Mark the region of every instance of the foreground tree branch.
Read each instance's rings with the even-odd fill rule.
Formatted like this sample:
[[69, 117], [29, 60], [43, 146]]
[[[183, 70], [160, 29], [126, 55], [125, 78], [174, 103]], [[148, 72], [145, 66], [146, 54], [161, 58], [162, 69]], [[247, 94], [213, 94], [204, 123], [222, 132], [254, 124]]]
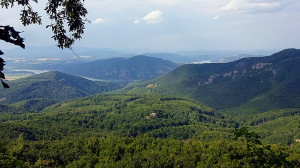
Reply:
[[[51, 28], [53, 34], [52, 38], [57, 41], [57, 45], [60, 49], [69, 48], [73, 45], [76, 40], [80, 40], [84, 32], [86, 19], [87, 11], [83, 4], [84, 0], [48, 0], [48, 1], [44, 9], [46, 13], [51, 21], [51, 24], [47, 25], [46, 28]], [[42, 24], [42, 19], [40, 15], [32, 9], [31, 3], [38, 3], [38, 0], [1, 0], [0, 4], [2, 8], [12, 8], [16, 5], [24, 7], [20, 12], [20, 20], [23, 25], [26, 26], [33, 24]], [[7, 25], [0, 25], [0, 40], [25, 48], [24, 39], [20, 35], [21, 32], [15, 30], [13, 26]], [[4, 74], [2, 73], [5, 60], [2, 59], [1, 71], [1, 82], [3, 82], [2, 79], [4, 79]], [[0, 49], [0, 55], [4, 54]]]

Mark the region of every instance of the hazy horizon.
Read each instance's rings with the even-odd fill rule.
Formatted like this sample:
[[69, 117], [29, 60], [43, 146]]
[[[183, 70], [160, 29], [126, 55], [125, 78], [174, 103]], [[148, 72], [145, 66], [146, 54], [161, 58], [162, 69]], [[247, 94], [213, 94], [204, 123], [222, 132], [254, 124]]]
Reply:
[[[122, 50], [150, 51], [159, 52], [197, 51], [200, 50], [244, 50], [248, 51], [263, 50], [281, 50], [287, 48], [299, 48], [300, 21], [300, 1], [292, 0], [219, 0], [216, 1], [192, 0], [185, 1], [181, 0], [167, 0], [163, 1], [155, 0], [147, 0], [143, 1], [133, 0], [118, 1], [114, 0], [90, 0], [84, 2], [89, 13], [87, 17], [91, 22], [86, 24], [85, 33], [82, 40], [76, 42], [73, 48], [80, 47], [107, 48]], [[52, 34], [51, 30], [44, 28], [51, 22], [45, 17], [44, 6], [45, 2], [40, 2], [31, 6], [43, 16], [43, 26], [33, 25], [24, 28], [19, 21], [19, 15], [21, 8], [15, 6], [14, 8], [6, 10], [1, 8], [1, 24], [6, 25], [14, 26], [18, 31], [22, 31], [21, 36], [25, 38], [25, 46], [55, 46], [56, 43], [51, 38]], [[1, 48], [12, 48], [13, 45], [1, 41]]]

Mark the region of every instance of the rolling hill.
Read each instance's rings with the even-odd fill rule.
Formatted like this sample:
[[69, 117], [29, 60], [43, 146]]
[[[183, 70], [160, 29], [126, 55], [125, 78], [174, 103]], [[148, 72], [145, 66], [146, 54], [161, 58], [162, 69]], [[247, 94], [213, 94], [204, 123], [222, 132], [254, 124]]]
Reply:
[[145, 82], [136, 83], [132, 83], [119, 92], [123, 93], [152, 93], [172, 95], [189, 97], [216, 109], [231, 109], [240, 113], [255, 113], [262, 112], [274, 109], [291, 108], [299, 108], [300, 106], [300, 56], [300, 50], [296, 49], [287, 49], [266, 57], [260, 57], [244, 58], [233, 62], [227, 63], [201, 64], [189, 64], [181, 66], [170, 72], [162, 76]]
[[[11, 89], [1, 90], [0, 97], [0, 167], [177, 167], [299, 167], [300, 163], [300, 139], [299, 76], [300, 50], [288, 49], [268, 57], [256, 58], [247, 58], [229, 63], [218, 64], [184, 65], [160, 77], [148, 81], [132, 83], [120, 91], [128, 94], [105, 94], [87, 95], [109, 91], [120, 87], [116, 84], [101, 82], [95, 82], [78, 77], [59, 72], [50, 72], [10, 82]], [[198, 102], [209, 104], [220, 111], [215, 110]], [[189, 97], [194, 99], [179, 97], [171, 95], [179, 95]], [[1, 104], [4, 102], [14, 104]], [[82, 98], [72, 98], [87, 96]]]
[[14, 119], [7, 122], [0, 123], [1, 130], [7, 130], [0, 134], [1, 138], [5, 139], [8, 137], [18, 135], [23, 132], [26, 139], [39, 140], [44, 138], [51, 139], [60, 139], [68, 137], [85, 136], [85, 137], [96, 136], [135, 136], [143, 134], [153, 137], [182, 139], [193, 138], [205, 140], [227, 138], [232, 135], [232, 130], [235, 126], [234, 122], [215, 112], [210, 108], [189, 99], [168, 96], [150, 95], [96, 95], [59, 103], [45, 108], [41, 112], [28, 114], [25, 117], [19, 116], [19, 119]]
[[[299, 143], [294, 143], [289, 146], [278, 144], [261, 143], [260, 139], [255, 132], [250, 131], [246, 128], [235, 129], [235, 124], [226, 117], [193, 100], [178, 97], [155, 95], [96, 95], [59, 103], [44, 109], [39, 113], [30, 113], [0, 122], [0, 135], [1, 163], [2, 167], [20, 167], [24, 165], [31, 167], [151, 167], [299, 167]], [[276, 130], [277, 137], [292, 136], [288, 127], [296, 125], [298, 121], [294, 117], [291, 123], [288, 119], [265, 124], [261, 130], [270, 134], [269, 129], [273, 129], [280, 124], [286, 125], [285, 129]], [[288, 131], [283, 136], [279, 134], [283, 131]], [[10, 116], [8, 111], [5, 116]], [[289, 111], [293, 113], [297, 111]]]
[[57, 101], [72, 99], [113, 90], [120, 87], [118, 84], [105, 82], [92, 81], [79, 77], [56, 71], [51, 71], [21, 79], [10, 81], [9, 84], [11, 88], [7, 89], [1, 89], [0, 99], [1, 99], [3, 103], [13, 103], [18, 102], [23, 100], [38, 99], [51, 99]]
[[176, 68], [178, 65], [170, 61], [165, 60], [158, 58], [140, 55], [141, 56], [136, 56], [129, 58], [114, 58], [94, 61], [92, 62], [80, 64], [69, 66], [60, 67], [60, 71], [75, 75], [99, 79], [103, 80], [116, 81], [130, 81], [142, 79], [150, 79], [164, 74]]

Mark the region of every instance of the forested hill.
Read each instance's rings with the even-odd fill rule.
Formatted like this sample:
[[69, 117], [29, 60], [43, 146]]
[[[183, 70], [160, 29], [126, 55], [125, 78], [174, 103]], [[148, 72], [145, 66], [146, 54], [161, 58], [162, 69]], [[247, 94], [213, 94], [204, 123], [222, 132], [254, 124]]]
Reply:
[[98, 93], [109, 91], [116, 89], [120, 87], [118, 84], [106, 82], [91, 81], [83, 78], [56, 71], [52, 71], [25, 78], [12, 81], [9, 82], [10, 88], [8, 89], [1, 89], [0, 99], [4, 103], [14, 103], [22, 100], [37, 99], [43, 98], [46, 99], [52, 99], [56, 101], [60, 101], [82, 97]]
[[[12, 105], [0, 105], [0, 155], [0, 167], [23, 167], [19, 165], [28, 165], [28, 167], [145, 167], [278, 167], [300, 167], [299, 146], [296, 142], [287, 146], [276, 144], [267, 144], [261, 143], [259, 136], [246, 128], [234, 129], [239, 125], [227, 116], [223, 116], [210, 108], [190, 99], [169, 96], [155, 95], [106, 95], [101, 94], [63, 102], [47, 107], [38, 113], [23, 112], [17, 108], [19, 103]], [[274, 125], [264, 125], [268, 128]], [[278, 134], [282, 138], [286, 135]], [[273, 132], [267, 132], [268, 136]], [[278, 135], [270, 138], [275, 139]]]
[[[46, 108], [38, 114], [19, 115], [17, 119], [15, 114], [11, 113], [15, 118], [0, 116], [3, 121], [0, 125], [1, 130], [7, 130], [0, 135], [1, 139], [5, 140], [18, 135], [23, 132], [26, 139], [34, 140], [49, 139], [60, 139], [70, 137], [85, 136], [83, 137], [98, 136], [108, 137], [115, 136], [136, 136], [142, 134], [146, 134], [153, 137], [182, 139], [195, 138], [206, 140], [229, 138], [236, 123], [215, 112], [210, 108], [200, 104], [195, 101], [187, 99], [168, 96], [150, 95], [138, 96], [140, 95], [96, 95], [66, 102], [62, 102]], [[10, 112], [6, 112], [6, 116], [8, 116]]]
[[60, 69], [60, 71], [76, 75], [105, 80], [122, 81], [129, 81], [141, 79], [150, 79], [164, 74], [176, 68], [178, 65], [170, 61], [164, 60], [162, 59], [142, 55], [138, 56], [135, 56], [131, 58], [116, 58], [100, 60], [95, 61], [88, 63], [79, 64], [70, 66], [65, 66]]
[[240, 107], [255, 112], [260, 112], [272, 109], [289, 108], [300, 107], [300, 50], [298, 49], [287, 49], [266, 57], [245, 58], [234, 62], [219, 64], [190, 64], [181, 66], [167, 74], [146, 82], [130, 84], [122, 91], [129, 93], [155, 93], [184, 96], [198, 100], [207, 105], [217, 109], [222, 109]]

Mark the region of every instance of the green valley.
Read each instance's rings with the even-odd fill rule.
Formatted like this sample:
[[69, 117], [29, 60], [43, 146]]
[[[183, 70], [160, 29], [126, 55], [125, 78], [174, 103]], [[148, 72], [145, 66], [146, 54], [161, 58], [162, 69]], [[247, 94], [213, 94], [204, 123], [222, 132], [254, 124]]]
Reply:
[[300, 37], [300, 0], [216, 0], [212, 1], [198, 0], [129, 0], [125, 1], [109, 0], [51, 0], [45, 1], [31, 0], [0, 0], [0, 111], [0, 168], [300, 168]]
[[145, 81], [135, 81], [122, 88], [121, 83], [97, 82], [55, 71], [41, 74], [9, 82], [11, 89], [1, 90], [0, 99], [0, 167], [300, 167], [300, 94], [299, 90], [300, 82], [299, 74], [300, 50], [294, 49], [287, 49], [267, 57], [259, 57], [245, 58], [228, 63], [194, 64], [183, 65], [159, 77]]

